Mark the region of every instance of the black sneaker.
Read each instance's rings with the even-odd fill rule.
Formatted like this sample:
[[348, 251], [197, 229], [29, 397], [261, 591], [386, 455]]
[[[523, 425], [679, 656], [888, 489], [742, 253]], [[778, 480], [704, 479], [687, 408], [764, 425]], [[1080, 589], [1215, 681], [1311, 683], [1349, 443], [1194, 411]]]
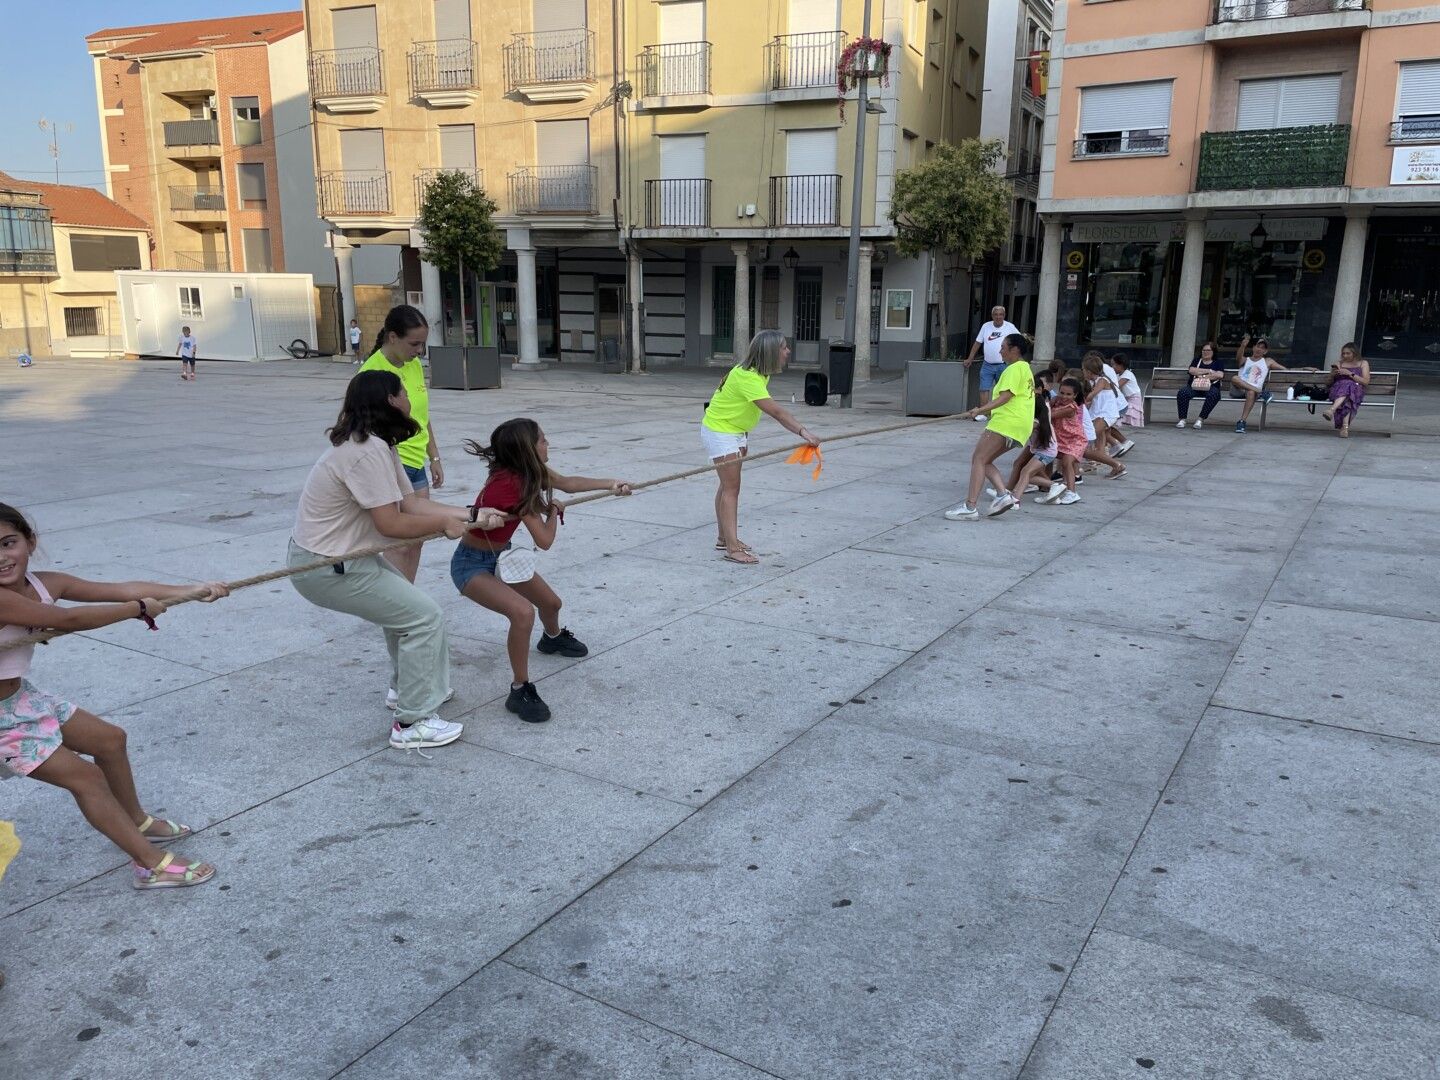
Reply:
[[540, 723], [548, 721], [551, 717], [551, 711], [540, 697], [533, 683], [527, 682], [518, 687], [512, 687], [506, 701], [506, 709], [519, 716], [522, 721], [529, 723]]
[[577, 658], [588, 655], [588, 648], [581, 642], [565, 627], [558, 634], [552, 637], [542, 631], [542, 635], [537, 645], [538, 651], [548, 654], [559, 654], [566, 657]]

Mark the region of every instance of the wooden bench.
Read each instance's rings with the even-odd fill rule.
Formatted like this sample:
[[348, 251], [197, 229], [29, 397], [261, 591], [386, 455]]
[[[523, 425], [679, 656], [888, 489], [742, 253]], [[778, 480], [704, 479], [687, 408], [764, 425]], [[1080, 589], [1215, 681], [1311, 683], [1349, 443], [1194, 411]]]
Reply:
[[[1272, 394], [1270, 401], [1261, 403], [1260, 428], [1265, 428], [1268, 407], [1281, 405], [1316, 406], [1318, 410], [1328, 407], [1328, 400], [1289, 399], [1286, 395], [1288, 389], [1298, 384], [1325, 385], [1330, 377], [1328, 371], [1271, 370], [1263, 387]], [[1152, 401], [1163, 400], [1174, 403], [1179, 390], [1189, 385], [1191, 377], [1187, 368], [1155, 368], [1143, 396], [1146, 424], [1150, 423]], [[1388, 409], [1393, 421], [1397, 403], [1399, 372], [1379, 372], [1372, 369], [1369, 386], [1362, 407]], [[1237, 371], [1226, 370], [1221, 380], [1222, 403], [1228, 401], [1243, 405], [1244, 397], [1232, 398], [1230, 394]], [[1195, 396], [1203, 402], [1205, 394], [1197, 392]]]

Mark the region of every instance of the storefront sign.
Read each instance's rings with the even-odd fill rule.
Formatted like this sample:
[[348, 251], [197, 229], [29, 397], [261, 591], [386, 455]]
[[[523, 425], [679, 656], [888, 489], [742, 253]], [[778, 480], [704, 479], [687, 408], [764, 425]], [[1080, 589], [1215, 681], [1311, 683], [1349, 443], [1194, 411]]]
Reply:
[[1082, 250], [1074, 249], [1067, 254], [1066, 261], [1067, 268], [1071, 270], [1077, 271], [1083, 268], [1085, 264], [1085, 254]]
[[[1185, 227], [1182, 221], [1082, 221], [1071, 225], [1071, 239], [1073, 243], [1125, 243], [1156, 244], [1183, 240]], [[1264, 227], [1270, 241], [1315, 241], [1324, 237], [1326, 226], [1325, 218], [1277, 218], [1264, 219]], [[1252, 233], [1261, 222], [1258, 217], [1241, 218], [1212, 218], [1206, 222], [1206, 240], [1215, 242], [1248, 243]]]
[[1067, 289], [1071, 291], [1077, 290], [1079, 286], [1079, 275], [1076, 273], [1069, 273], [1067, 276]]
[[1398, 147], [1393, 150], [1391, 185], [1440, 184], [1440, 146], [1415, 146], [1413, 147]]
[[[1262, 221], [1269, 242], [1300, 241], [1318, 241], [1324, 237], [1327, 221], [1323, 218], [1267, 218]], [[1262, 222], [1258, 218], [1214, 219], [1207, 222], [1206, 236], [1209, 241], [1237, 243], [1249, 243], [1253, 232]]]
[[1138, 221], [1129, 222], [1119, 221], [1083, 221], [1074, 223], [1071, 228], [1071, 242], [1076, 243], [1152, 243], [1167, 242], [1174, 237], [1175, 228], [1180, 227], [1178, 222]]

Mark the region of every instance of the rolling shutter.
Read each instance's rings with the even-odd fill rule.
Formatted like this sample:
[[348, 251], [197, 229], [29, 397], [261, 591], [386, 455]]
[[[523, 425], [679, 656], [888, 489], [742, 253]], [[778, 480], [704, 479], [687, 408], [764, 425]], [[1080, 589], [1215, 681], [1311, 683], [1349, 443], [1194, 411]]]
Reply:
[[1236, 130], [1258, 130], [1333, 124], [1338, 121], [1341, 75], [1333, 74], [1240, 81], [1236, 125]]
[[583, 119], [573, 120], [545, 121], [536, 123], [536, 161], [539, 166], [581, 166], [589, 164], [588, 122]]
[[462, 170], [468, 172], [476, 168], [476, 146], [474, 125], [443, 125], [439, 127], [440, 141], [440, 168], [448, 170]]
[[839, 26], [838, 5], [837, 0], [789, 0], [787, 28], [787, 33], [792, 34], [831, 31], [837, 30]]
[[583, 28], [587, 25], [585, 0], [533, 0], [533, 28], [536, 33]]
[[468, 0], [434, 0], [434, 15], [435, 35], [436, 41], [459, 40], [467, 40], [471, 38], [470, 6]]
[[1084, 134], [1139, 130], [1168, 131], [1169, 127], [1173, 83], [1166, 81], [1090, 87], [1082, 88], [1080, 131]]
[[837, 147], [837, 133], [835, 129], [816, 129], [812, 130], [792, 130], [787, 132], [786, 147], [786, 173], [791, 176], [802, 175], [827, 175], [836, 173]]
[[1400, 85], [1396, 112], [1399, 117], [1440, 115], [1440, 59], [1401, 64]]
[[340, 129], [340, 136], [342, 168], [345, 172], [370, 176], [379, 176], [385, 173], [385, 162], [383, 133], [381, 129]]
[[378, 37], [375, 6], [338, 9], [331, 12], [332, 22], [332, 31], [335, 49], [367, 48], [374, 49], [378, 48]]

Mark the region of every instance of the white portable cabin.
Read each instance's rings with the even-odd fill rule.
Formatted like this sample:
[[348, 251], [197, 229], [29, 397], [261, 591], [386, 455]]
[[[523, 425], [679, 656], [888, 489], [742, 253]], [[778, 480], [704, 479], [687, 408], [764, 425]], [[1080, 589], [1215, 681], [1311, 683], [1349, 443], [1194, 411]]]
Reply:
[[173, 355], [183, 327], [189, 325], [198, 345], [198, 358], [246, 361], [292, 358], [291, 346], [298, 341], [313, 349], [317, 338], [313, 280], [310, 274], [165, 271], [116, 271], [116, 278], [125, 352], [129, 355]]

